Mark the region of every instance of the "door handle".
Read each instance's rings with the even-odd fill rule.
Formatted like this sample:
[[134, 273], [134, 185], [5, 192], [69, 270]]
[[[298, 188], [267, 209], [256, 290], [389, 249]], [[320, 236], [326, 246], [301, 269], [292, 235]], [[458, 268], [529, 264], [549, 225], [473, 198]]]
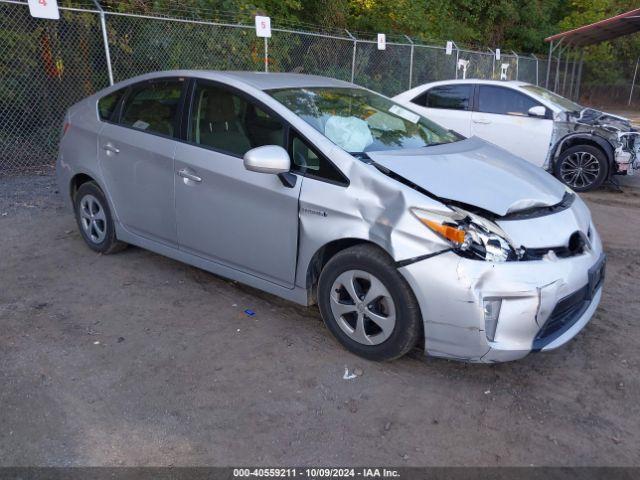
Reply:
[[202, 181], [202, 178], [196, 175], [192, 174], [186, 169], [182, 169], [177, 172], [177, 175], [181, 177], [190, 180], [194, 182], [199, 183]]
[[491, 122], [490, 120], [486, 119], [473, 119], [473, 122], [479, 124], [490, 124]]
[[104, 145], [103, 144], [103, 149], [108, 152], [116, 154], [120, 153], [120, 150], [113, 145], [109, 143], [108, 143]]

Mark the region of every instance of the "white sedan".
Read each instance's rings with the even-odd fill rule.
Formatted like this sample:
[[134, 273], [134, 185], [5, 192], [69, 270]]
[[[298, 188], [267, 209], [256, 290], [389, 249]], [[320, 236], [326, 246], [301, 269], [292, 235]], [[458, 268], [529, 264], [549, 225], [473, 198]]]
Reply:
[[588, 108], [538, 86], [522, 82], [467, 79], [435, 82], [416, 87], [394, 97], [395, 101], [466, 137], [477, 136], [491, 142], [536, 165], [545, 168], [574, 190], [584, 191], [596, 188], [615, 174], [631, 175], [640, 165], [639, 154], [640, 140], [627, 119]]

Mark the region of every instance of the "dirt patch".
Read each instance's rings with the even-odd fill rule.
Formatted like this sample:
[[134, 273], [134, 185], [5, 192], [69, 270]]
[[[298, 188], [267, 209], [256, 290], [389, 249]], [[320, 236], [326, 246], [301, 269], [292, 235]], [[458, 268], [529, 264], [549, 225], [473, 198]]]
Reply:
[[[316, 309], [307, 309], [134, 247], [114, 256], [98, 256], [83, 245], [71, 215], [63, 209], [51, 177], [17, 177], [0, 180], [0, 420], [0, 464], [5, 465], [319, 465], [639, 465], [640, 432], [640, 326], [640, 204], [635, 187], [624, 187], [625, 193], [606, 190], [583, 196], [590, 205], [609, 257], [603, 302], [590, 326], [564, 348], [512, 363], [491, 366], [466, 364], [413, 356], [385, 364], [371, 363], [349, 354], [335, 342], [323, 325]], [[362, 370], [355, 379], [343, 380], [344, 368]], [[256, 311], [255, 317], [246, 316], [244, 309]]]

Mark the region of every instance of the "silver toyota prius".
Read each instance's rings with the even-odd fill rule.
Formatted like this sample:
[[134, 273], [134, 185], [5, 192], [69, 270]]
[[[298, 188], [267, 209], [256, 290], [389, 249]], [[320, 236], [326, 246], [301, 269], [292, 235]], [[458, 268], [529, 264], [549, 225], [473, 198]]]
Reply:
[[573, 338], [590, 320], [601, 298], [605, 261], [602, 244], [586, 206], [576, 194], [541, 169], [480, 138], [465, 138], [374, 92], [346, 82], [318, 76], [240, 72], [170, 71], [143, 75], [114, 85], [72, 106], [65, 116], [57, 165], [58, 186], [75, 213], [80, 232], [90, 248], [106, 255], [133, 244], [304, 305], [317, 304], [327, 327], [348, 350], [371, 360], [397, 359], [418, 344], [434, 356], [478, 362], [517, 360], [532, 352], [555, 349]]

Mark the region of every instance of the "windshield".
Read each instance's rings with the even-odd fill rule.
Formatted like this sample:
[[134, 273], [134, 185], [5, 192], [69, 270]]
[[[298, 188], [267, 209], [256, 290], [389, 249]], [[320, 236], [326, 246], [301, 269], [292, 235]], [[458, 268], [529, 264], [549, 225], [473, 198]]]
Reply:
[[580, 112], [583, 108], [582, 106], [568, 99], [539, 86], [531, 85], [525, 85], [520, 87], [542, 98], [547, 101], [552, 103], [560, 109], [573, 112]]
[[459, 135], [442, 127], [378, 94], [363, 89], [353, 88], [337, 88], [319, 87], [274, 90], [267, 92], [340, 147], [351, 153], [424, 147], [457, 141], [463, 138]]

